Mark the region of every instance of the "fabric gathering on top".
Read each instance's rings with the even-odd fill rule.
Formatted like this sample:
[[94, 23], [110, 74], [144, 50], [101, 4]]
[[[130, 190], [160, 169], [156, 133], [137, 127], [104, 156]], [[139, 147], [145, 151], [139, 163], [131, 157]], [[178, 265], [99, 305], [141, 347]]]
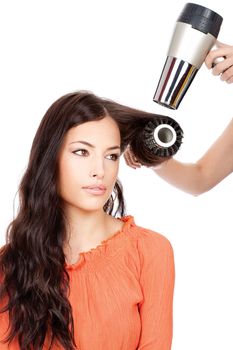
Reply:
[[[122, 229], [96, 247], [89, 251], [80, 253], [78, 261], [74, 264], [65, 266], [70, 278], [70, 293], [68, 297], [72, 307], [77, 350], [170, 350], [172, 341], [172, 311], [174, 283], [175, 276], [173, 250], [169, 240], [162, 235], [148, 229], [137, 226], [132, 216], [126, 216], [120, 219], [124, 222]], [[0, 340], [6, 337], [9, 321], [8, 312], [0, 314]], [[16, 339], [10, 345], [0, 343], [0, 350], [21, 350]], [[55, 342], [51, 350], [63, 350], [62, 346]], [[48, 341], [46, 340], [43, 349], [48, 349]]]

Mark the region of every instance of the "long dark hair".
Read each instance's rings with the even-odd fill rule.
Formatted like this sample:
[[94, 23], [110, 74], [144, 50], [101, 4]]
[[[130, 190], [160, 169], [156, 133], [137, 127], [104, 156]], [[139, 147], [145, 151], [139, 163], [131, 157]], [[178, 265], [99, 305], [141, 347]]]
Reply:
[[[87, 91], [80, 91], [65, 95], [53, 103], [44, 116], [38, 129], [33, 142], [27, 168], [19, 187], [19, 209], [16, 217], [8, 227], [6, 237], [6, 245], [1, 249], [0, 258], [0, 273], [3, 277], [3, 281], [0, 287], [0, 300], [8, 300], [0, 312], [9, 312], [10, 327], [9, 332], [4, 342], [11, 342], [17, 337], [21, 350], [42, 349], [46, 336], [50, 336], [50, 348], [55, 340], [61, 344], [66, 350], [72, 350], [76, 348], [74, 337], [74, 326], [72, 314], [72, 309], [67, 296], [69, 291], [69, 276], [65, 268], [65, 256], [63, 250], [63, 245], [66, 237], [65, 220], [62, 204], [57, 192], [58, 168], [58, 154], [65, 135], [70, 128], [86, 122], [101, 119], [108, 115], [112, 117], [118, 124], [121, 135], [121, 152], [135, 138], [136, 132], [140, 129], [147, 118], [153, 115], [130, 108], [106, 99], [100, 98]], [[111, 215], [125, 215], [125, 207], [121, 184], [118, 179], [114, 188], [114, 196], [110, 197], [104, 207], [105, 212]]]

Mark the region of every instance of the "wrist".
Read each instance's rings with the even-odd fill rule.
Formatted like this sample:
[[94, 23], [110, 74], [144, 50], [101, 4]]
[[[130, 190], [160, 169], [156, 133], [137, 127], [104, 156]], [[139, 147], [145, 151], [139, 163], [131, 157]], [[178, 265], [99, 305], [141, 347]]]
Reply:
[[167, 160], [163, 161], [163, 162], [156, 165], [149, 166], [149, 168], [153, 170], [154, 171], [156, 171], [164, 168], [165, 167], [166, 167], [168, 160]]

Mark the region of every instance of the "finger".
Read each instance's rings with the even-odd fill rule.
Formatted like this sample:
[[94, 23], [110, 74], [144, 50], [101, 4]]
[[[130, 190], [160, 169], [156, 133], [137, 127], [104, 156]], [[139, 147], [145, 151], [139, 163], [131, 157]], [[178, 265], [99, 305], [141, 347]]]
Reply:
[[214, 66], [212, 70], [212, 74], [216, 76], [219, 75], [229, 68], [229, 66], [227, 62], [226, 61], [226, 60], [223, 61], [218, 63]]
[[224, 71], [221, 76], [221, 80], [226, 81], [228, 82], [228, 80], [230, 84], [231, 83], [231, 79], [233, 76], [233, 66], [231, 66], [231, 67]]
[[225, 56], [226, 58], [226, 50], [224, 48], [220, 48], [215, 50], [210, 51], [206, 57], [205, 62], [206, 65], [208, 69], [209, 69], [213, 68], [214, 62], [215, 60], [219, 58], [223, 58]]
[[217, 39], [214, 46], [218, 49], [219, 48], [228, 48], [232, 46], [227, 44], [226, 44], [218, 40]]
[[126, 159], [127, 165], [128, 165], [132, 167], [137, 168], [141, 167], [141, 164], [138, 162], [133, 153], [128, 146], [126, 150], [124, 153], [125, 161]]
[[230, 78], [231, 74], [231, 68], [233, 64], [233, 56], [230, 57], [225, 59], [219, 63], [217, 63], [214, 67], [212, 71], [213, 75], [225, 74], [224, 77], [226, 79], [222, 79], [225, 80], [229, 78]]
[[127, 165], [135, 169], [137, 167], [133, 166], [133, 165], [129, 156], [129, 152], [127, 151], [125, 151], [123, 155]]
[[140, 161], [139, 163], [138, 161], [134, 155], [134, 154], [131, 150], [130, 148], [127, 153], [128, 157], [129, 160], [134, 167], [141, 167]]
[[128, 159], [128, 157], [126, 153], [126, 151], [123, 155], [124, 158], [127, 165], [131, 167], [132, 167]]
[[213, 47], [209, 52], [206, 57], [205, 62], [207, 68], [211, 69], [214, 62], [217, 58], [228, 57], [232, 57], [233, 55], [233, 46], [225, 44], [219, 41], [216, 41], [215, 45]]
[[141, 166], [136, 166], [132, 164], [131, 160], [130, 160], [128, 155], [124, 155], [124, 158], [127, 165], [132, 168], [135, 169], [139, 168]]
[[225, 82], [229, 83], [227, 84], [229, 84], [233, 83], [233, 76]]

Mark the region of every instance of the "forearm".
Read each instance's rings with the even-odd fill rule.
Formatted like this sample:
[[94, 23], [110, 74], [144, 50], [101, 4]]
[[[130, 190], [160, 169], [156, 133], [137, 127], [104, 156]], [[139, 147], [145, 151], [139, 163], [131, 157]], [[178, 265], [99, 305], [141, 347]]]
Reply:
[[167, 182], [185, 192], [189, 193], [193, 195], [198, 195], [204, 193], [210, 189], [210, 185], [207, 180], [204, 176], [200, 165], [196, 163], [182, 163], [174, 159], [170, 159], [169, 161], [165, 162], [157, 168], [151, 168], [153, 171]]
[[233, 147], [233, 119], [232, 119], [221, 135], [198, 161], [194, 163], [184, 163], [171, 159], [157, 168], [152, 168], [154, 172], [166, 181], [176, 187], [184, 191], [193, 195], [199, 195], [211, 189], [233, 172], [233, 157], [232, 153]]
[[[196, 196], [208, 191], [214, 187], [226, 177], [233, 172], [233, 118], [219, 137], [196, 163], [182, 163], [172, 158], [168, 161], [163, 162], [160, 166], [150, 167], [153, 171], [167, 182], [183, 191]], [[130, 150], [126, 150], [125, 155], [126, 163], [136, 169], [141, 167], [140, 163], [136, 161]]]

